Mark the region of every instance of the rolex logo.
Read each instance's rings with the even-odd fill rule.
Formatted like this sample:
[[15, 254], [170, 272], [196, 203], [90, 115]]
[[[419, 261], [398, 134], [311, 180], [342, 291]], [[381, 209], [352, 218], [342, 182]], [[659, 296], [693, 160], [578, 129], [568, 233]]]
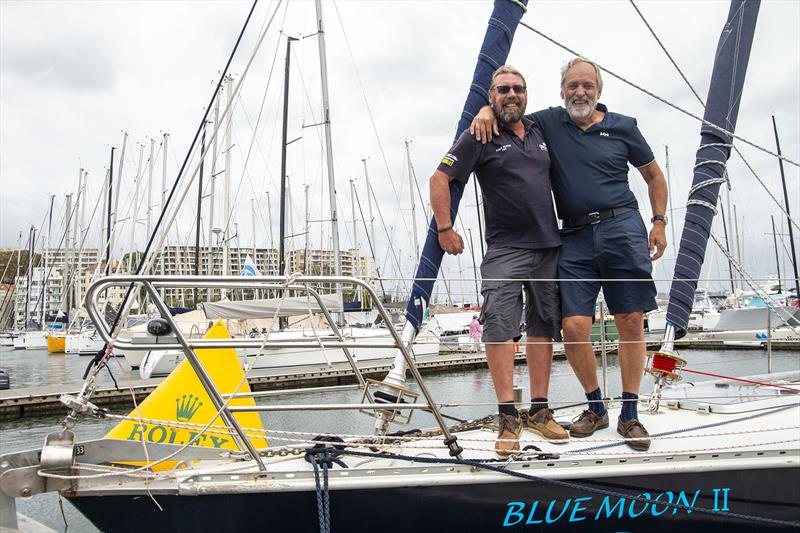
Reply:
[[189, 394], [191, 395], [184, 395], [180, 398], [176, 398], [176, 416], [178, 421], [183, 422], [187, 422], [193, 417], [203, 404], [199, 401], [199, 397]]

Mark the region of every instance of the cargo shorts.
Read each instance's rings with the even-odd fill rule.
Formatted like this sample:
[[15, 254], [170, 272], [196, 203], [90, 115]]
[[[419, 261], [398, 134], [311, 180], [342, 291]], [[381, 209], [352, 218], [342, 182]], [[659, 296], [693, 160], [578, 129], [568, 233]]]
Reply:
[[[557, 341], [561, 341], [561, 322], [560, 299], [557, 278], [559, 247], [536, 249], [525, 249], [490, 245], [481, 265], [483, 303], [479, 321], [484, 326], [482, 341], [487, 342], [505, 342], [511, 340], [517, 341], [521, 337], [520, 326], [525, 311], [526, 335], [547, 337]], [[525, 298], [523, 307], [523, 291]]]

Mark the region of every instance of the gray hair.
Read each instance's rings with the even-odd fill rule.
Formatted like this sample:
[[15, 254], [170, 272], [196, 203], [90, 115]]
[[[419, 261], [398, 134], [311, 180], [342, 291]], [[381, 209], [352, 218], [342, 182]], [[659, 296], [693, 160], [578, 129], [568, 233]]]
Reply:
[[523, 75], [514, 67], [510, 65], [503, 65], [498, 68], [493, 72], [492, 77], [492, 82], [490, 88], [491, 91], [495, 86], [495, 79], [499, 76], [503, 74], [512, 74], [520, 77], [525, 85], [527, 85], [526, 81]]
[[574, 66], [579, 63], [586, 63], [592, 66], [595, 69], [598, 93], [602, 93], [603, 86], [603, 82], [600, 68], [598, 66], [595, 62], [585, 57], [579, 56], [567, 62], [561, 69], [561, 87], [564, 87], [564, 84], [567, 72]]

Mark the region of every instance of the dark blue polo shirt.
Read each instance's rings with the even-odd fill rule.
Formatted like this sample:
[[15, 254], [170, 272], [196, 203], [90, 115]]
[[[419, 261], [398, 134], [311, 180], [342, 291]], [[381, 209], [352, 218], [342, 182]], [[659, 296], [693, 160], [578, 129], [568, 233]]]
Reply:
[[552, 200], [549, 175], [550, 159], [542, 133], [531, 120], [523, 119], [525, 130], [524, 140], [503, 126], [501, 133], [486, 145], [475, 140], [468, 130], [463, 133], [439, 164], [437, 169], [466, 184], [471, 173], [475, 172], [483, 194], [486, 231], [486, 241], [490, 245], [532, 249], [546, 248], [561, 245]]
[[550, 151], [551, 163], [550, 175], [559, 218], [566, 219], [619, 207], [638, 208], [637, 201], [629, 186], [628, 177], [628, 162], [637, 168], [654, 161], [653, 153], [637, 126], [636, 119], [608, 111], [605, 105], [599, 103], [596, 108], [605, 113], [603, 120], [584, 131], [571, 121], [565, 108], [553, 107], [536, 112], [526, 117], [534, 120], [544, 133]]

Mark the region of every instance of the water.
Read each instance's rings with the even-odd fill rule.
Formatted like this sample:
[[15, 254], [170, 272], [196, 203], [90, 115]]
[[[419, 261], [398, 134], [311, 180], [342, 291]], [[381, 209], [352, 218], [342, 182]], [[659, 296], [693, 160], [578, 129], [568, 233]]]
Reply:
[[[436, 402], [460, 405], [443, 409], [443, 414], [464, 419], [486, 416], [496, 410], [493, 386], [487, 369], [451, 371], [426, 376], [426, 382]], [[0, 352], [0, 367], [10, 372], [13, 388], [58, 383], [78, 383], [91, 357], [51, 356], [45, 351], [17, 350], [1, 347]], [[320, 411], [309, 412], [277, 412], [263, 414], [264, 424], [269, 429], [342, 434], [372, 434], [373, 419], [355, 411]], [[682, 350], [681, 355], [688, 361], [686, 368], [715, 374], [740, 376], [767, 373], [767, 363], [765, 350]], [[63, 507], [68, 529], [64, 524], [59, 507], [57, 494], [49, 493], [25, 500], [17, 500], [17, 510], [58, 531], [91, 532], [98, 531], [64, 499]], [[59, 426], [62, 416], [49, 416], [0, 422], [0, 453], [41, 447], [45, 436]], [[554, 407], [558, 403], [577, 403], [584, 399], [580, 386], [567, 362], [560, 359], [553, 364], [549, 397]], [[259, 399], [259, 403], [287, 404], [354, 403], [360, 401], [360, 391], [308, 392]], [[75, 429], [79, 441], [100, 438], [113, 426], [113, 422], [88, 419], [81, 421]], [[773, 356], [773, 372], [800, 370], [800, 351], [774, 351]], [[609, 356], [608, 384], [610, 396], [620, 395], [620, 380], [617, 356]], [[428, 413], [415, 412], [410, 423], [411, 428], [435, 426], [433, 418]], [[528, 391], [528, 374], [526, 365], [516, 365], [514, 381], [525, 389], [524, 399]], [[110, 362], [118, 383], [124, 383], [123, 368], [127, 365], [121, 357]], [[697, 382], [715, 378], [685, 373], [686, 379]], [[652, 387], [651, 380], [645, 377], [641, 394], [648, 394]], [[129, 408], [120, 407], [113, 409], [115, 413], [126, 414]], [[102, 372], [100, 381], [110, 382], [107, 372]], [[273, 439], [274, 446], [283, 443]]]

